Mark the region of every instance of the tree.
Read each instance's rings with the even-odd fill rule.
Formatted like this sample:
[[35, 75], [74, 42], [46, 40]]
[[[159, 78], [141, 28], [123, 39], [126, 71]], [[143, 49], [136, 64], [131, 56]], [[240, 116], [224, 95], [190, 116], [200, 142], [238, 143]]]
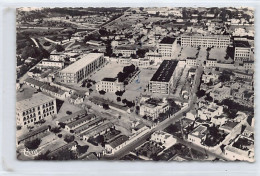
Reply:
[[120, 102], [121, 100], [121, 98], [119, 97], [117, 97], [117, 101]]
[[123, 95], [125, 91], [117, 91], [114, 93], [118, 96], [122, 96]]
[[42, 44], [45, 46], [50, 46], [51, 44], [51, 43], [47, 41]]
[[30, 141], [26, 141], [24, 144], [25, 147], [29, 149], [34, 150], [38, 148], [41, 142], [42, 141], [38, 138], [35, 139]]
[[64, 141], [68, 143], [73, 142], [75, 138], [74, 135], [65, 135], [64, 140]]
[[66, 111], [67, 116], [68, 115], [71, 115], [73, 113], [70, 111]]
[[55, 47], [55, 48], [57, 52], [61, 52], [65, 50], [63, 47], [63, 46], [57, 44]]
[[88, 145], [80, 146], [79, 144], [77, 147], [77, 151], [79, 154], [80, 155], [86, 153], [89, 147]]
[[144, 58], [147, 51], [148, 50], [142, 49], [138, 49], [136, 53], [138, 57], [143, 58]]
[[109, 105], [104, 103], [103, 106], [103, 107], [105, 110], [110, 109], [109, 106]]
[[101, 90], [98, 92], [102, 95], [104, 95], [106, 92], [107, 91]]
[[196, 94], [199, 98], [203, 97], [205, 94], [206, 93], [205, 90], [198, 90]]
[[51, 133], [52, 131], [56, 136], [56, 134], [61, 132], [60, 128], [59, 127], [55, 127], [51, 129]]
[[138, 58], [137, 57], [137, 55], [135, 54], [131, 54], [130, 57], [134, 59]]

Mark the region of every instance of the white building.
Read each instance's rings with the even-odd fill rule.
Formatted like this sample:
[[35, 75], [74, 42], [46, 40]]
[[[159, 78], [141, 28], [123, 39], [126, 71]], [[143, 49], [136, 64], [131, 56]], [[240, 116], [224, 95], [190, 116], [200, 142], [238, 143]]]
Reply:
[[177, 140], [170, 134], [167, 133], [163, 131], [157, 131], [155, 132], [151, 135], [151, 139], [150, 140], [155, 142], [158, 143], [162, 143], [162, 146], [165, 146], [163, 147], [168, 148], [175, 144], [176, 144]]
[[79, 60], [70, 65], [59, 72], [59, 76], [61, 80], [61, 82], [68, 83], [77, 83], [88, 76], [90, 74], [98, 68], [103, 65], [105, 61], [104, 56], [102, 53], [90, 53], [86, 55], [85, 55]]
[[165, 99], [158, 99], [152, 98], [146, 99], [148, 98], [143, 98], [141, 99], [140, 108], [140, 115], [143, 116], [145, 115], [151, 117], [153, 121], [154, 120], [158, 118], [160, 113], [164, 113], [169, 110], [169, 106], [167, 100]]
[[96, 84], [96, 90], [98, 91], [103, 90], [107, 92], [111, 92], [122, 91], [124, 90], [124, 83], [122, 82], [118, 82], [117, 78], [103, 78], [101, 81]]
[[40, 120], [45, 119], [50, 116], [57, 114], [56, 103], [56, 99], [48, 96], [41, 93], [37, 93], [30, 98], [20, 101], [19, 100], [16, 104], [16, 121], [17, 125], [24, 126], [34, 126], [34, 122], [38, 122]]
[[161, 58], [169, 59], [173, 57], [173, 55], [174, 49], [177, 43], [177, 40], [175, 38], [165, 37], [158, 45], [158, 53], [163, 57]]
[[227, 47], [230, 43], [230, 38], [229, 36], [221, 35], [186, 35], [182, 35], [181, 38], [181, 46], [193, 46], [212, 47], [212, 46], [217, 47], [224, 48], [222, 47]]
[[52, 67], [63, 68], [64, 66], [64, 62], [62, 61], [56, 61], [44, 59], [44, 60], [41, 61], [40, 65], [44, 67]]

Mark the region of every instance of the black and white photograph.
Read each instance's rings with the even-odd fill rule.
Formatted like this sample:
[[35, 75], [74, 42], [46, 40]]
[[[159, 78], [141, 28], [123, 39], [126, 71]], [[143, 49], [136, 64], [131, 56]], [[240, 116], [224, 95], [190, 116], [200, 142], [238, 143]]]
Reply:
[[16, 159], [22, 161], [40, 160], [51, 161], [78, 160], [83, 161], [154, 161], [180, 162], [201, 161], [233, 161], [254, 162], [254, 128], [255, 124], [254, 109], [254, 98], [255, 44], [254, 7], [197, 7], [21, 7], [16, 9], [16, 112], [14, 127], [16, 131]]

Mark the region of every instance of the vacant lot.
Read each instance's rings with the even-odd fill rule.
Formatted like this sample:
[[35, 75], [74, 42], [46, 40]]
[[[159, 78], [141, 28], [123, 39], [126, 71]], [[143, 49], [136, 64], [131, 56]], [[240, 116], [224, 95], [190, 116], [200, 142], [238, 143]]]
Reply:
[[96, 82], [100, 81], [105, 77], [112, 77], [112, 78], [117, 76], [118, 72], [122, 71], [124, 66], [126, 65], [124, 65], [118, 64], [114, 62], [106, 63], [108, 64], [104, 66], [104, 67], [93, 73], [91, 77], [90, 75], [90, 79], [95, 80]]
[[156, 71], [156, 69], [141, 69], [141, 71], [137, 77], [136, 75], [136, 77], [130, 84], [126, 86], [126, 91], [123, 95], [123, 98], [125, 98], [129, 100], [135, 100], [136, 97], [140, 95], [140, 93], [142, 93], [147, 92], [148, 88], [147, 87], [149, 82], [153, 75]]

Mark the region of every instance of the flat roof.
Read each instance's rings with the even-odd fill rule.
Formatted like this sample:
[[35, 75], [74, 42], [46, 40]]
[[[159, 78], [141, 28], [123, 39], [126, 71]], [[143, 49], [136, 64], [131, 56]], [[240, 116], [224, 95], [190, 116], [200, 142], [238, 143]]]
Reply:
[[156, 81], [165, 82], [169, 82], [170, 79], [173, 74], [174, 71], [178, 63], [178, 61], [172, 60], [164, 60], [161, 64], [160, 66], [154, 74], [150, 81]]
[[163, 44], [173, 44], [176, 39], [174, 38], [169, 37], [165, 37], [165, 39], [164, 37], [160, 43]]
[[99, 57], [104, 55], [102, 54], [104, 53], [91, 53], [84, 55], [77, 61], [65, 68], [60, 72], [65, 73], [75, 73], [79, 70], [80, 70], [86, 66], [87, 65], [91, 63]]
[[101, 80], [103, 81], [114, 82], [118, 79], [114, 78], [110, 78], [106, 77]]
[[45, 95], [42, 93], [38, 93], [36, 94], [35, 94], [30, 98], [20, 101], [16, 102], [16, 110], [19, 111], [23, 111], [29, 109], [33, 107], [39, 106], [43, 104], [51, 101], [55, 99], [56, 98], [53, 98], [49, 96]]
[[235, 41], [234, 42], [234, 46], [237, 47], [250, 47], [250, 45], [248, 41], [237, 40]]

